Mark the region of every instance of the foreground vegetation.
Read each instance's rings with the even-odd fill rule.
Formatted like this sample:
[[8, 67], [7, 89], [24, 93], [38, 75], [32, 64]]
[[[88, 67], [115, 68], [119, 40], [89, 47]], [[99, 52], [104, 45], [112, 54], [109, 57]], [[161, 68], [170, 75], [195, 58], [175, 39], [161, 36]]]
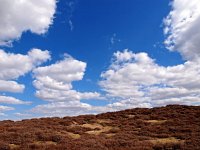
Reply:
[[13, 121], [0, 121], [0, 150], [9, 150], [7, 149], [20, 150], [34, 149], [43, 150], [51, 150], [55, 149], [60, 150], [149, 150], [153, 149], [158, 150], [164, 149], [169, 150], [183, 149], [188, 150], [200, 150], [200, 106], [188, 106], [170, 105], [165, 107], [155, 108], [150, 109], [142, 108], [131, 109], [117, 112], [107, 113], [96, 115], [86, 115], [74, 117], [55, 118], [47, 118], [24, 120], [15, 122]]

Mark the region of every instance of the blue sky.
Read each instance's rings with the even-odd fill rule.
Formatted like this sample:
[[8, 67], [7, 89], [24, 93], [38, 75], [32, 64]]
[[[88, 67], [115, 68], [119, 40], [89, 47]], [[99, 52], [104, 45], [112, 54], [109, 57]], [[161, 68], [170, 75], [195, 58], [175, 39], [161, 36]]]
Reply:
[[[59, 116], [74, 115], [105, 112], [137, 107], [153, 107], [171, 104], [200, 105], [200, 93], [199, 89], [200, 85], [199, 48], [200, 32], [198, 28], [200, 17], [199, 1], [190, 2], [189, 0], [180, 0], [166, 1], [154, 0], [149, 1], [143, 0], [83, 0], [48, 0], [37, 1], [31, 0], [23, 1], [13, 0], [1, 0], [0, 13], [0, 69], [2, 70], [0, 74], [0, 114], [1, 120], [6, 119], [18, 119], [51, 116]], [[183, 7], [183, 3], [188, 5]]]

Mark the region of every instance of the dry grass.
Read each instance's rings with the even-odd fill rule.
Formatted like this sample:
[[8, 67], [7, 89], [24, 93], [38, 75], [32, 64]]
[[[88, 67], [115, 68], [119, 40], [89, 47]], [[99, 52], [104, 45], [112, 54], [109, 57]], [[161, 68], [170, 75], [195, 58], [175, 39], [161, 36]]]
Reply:
[[158, 138], [160, 139], [156, 138], [158, 139], [149, 140], [149, 142], [153, 143], [154, 145], [163, 144], [172, 144], [183, 143], [184, 141], [185, 140], [181, 140], [173, 137], [168, 137], [170, 138]]
[[102, 129], [104, 127], [101, 125], [96, 123], [94, 124], [86, 124], [80, 125], [81, 127], [93, 129]]
[[9, 148], [12, 150], [20, 148], [19, 147], [19, 145], [13, 144], [9, 144]]
[[130, 118], [134, 118], [136, 116], [134, 115], [127, 115], [129, 119]]
[[107, 138], [108, 137], [112, 137], [116, 135], [117, 134], [111, 133], [107, 134], [105, 134]]
[[85, 133], [94, 135], [98, 135], [102, 133], [110, 131], [110, 130], [114, 128], [110, 126], [103, 126], [100, 124], [95, 123], [93, 124], [85, 124], [81, 125], [81, 127], [90, 128], [91, 130], [90, 131], [86, 131]]
[[38, 145], [57, 145], [57, 143], [52, 141], [36, 141], [34, 142], [33, 143], [33, 144]]
[[109, 119], [97, 119], [96, 122], [101, 124], [102, 123], [111, 123], [111, 120]]
[[61, 132], [56, 132], [56, 134], [62, 136], [62, 137], [66, 137], [66, 136], [71, 138], [74, 139], [78, 139], [82, 136], [80, 134], [76, 134], [72, 132], [63, 131]]
[[109, 131], [114, 128], [109, 126], [104, 126], [106, 127], [103, 127], [99, 130], [93, 130], [85, 132], [86, 133], [88, 134], [99, 135], [102, 133], [104, 133]]
[[74, 139], [79, 139], [81, 136], [79, 134], [75, 134], [70, 132], [67, 132], [67, 135]]
[[145, 122], [155, 124], [161, 124], [166, 122], [168, 120], [145, 120]]

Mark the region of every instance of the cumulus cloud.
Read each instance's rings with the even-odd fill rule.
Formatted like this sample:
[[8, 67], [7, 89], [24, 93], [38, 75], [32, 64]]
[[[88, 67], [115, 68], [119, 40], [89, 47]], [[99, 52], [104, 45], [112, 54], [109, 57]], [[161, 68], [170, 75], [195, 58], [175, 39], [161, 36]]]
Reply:
[[[50, 55], [48, 51], [47, 50], [43, 51], [39, 49], [32, 49], [25, 55], [20, 54], [8, 53], [3, 50], [0, 50], [0, 77], [0, 91], [4, 92], [21, 93], [22, 93], [25, 87], [23, 84], [20, 84], [15, 81], [21, 76], [23, 76], [37, 66], [50, 59]], [[24, 101], [20, 100], [10, 96], [4, 96], [0, 95], [0, 104], [4, 103], [5, 104], [29, 104], [32, 102]], [[5, 106], [0, 106], [0, 112], [9, 110], [13, 110], [13, 108]]]
[[6, 116], [5, 113], [1, 113], [0, 111], [0, 116]]
[[0, 96], [0, 103], [9, 104], [31, 104], [31, 102], [25, 101], [20, 100], [13, 97], [7, 96]]
[[31, 117], [33, 115], [26, 113], [20, 113], [18, 112], [13, 114], [16, 115], [16, 116], [24, 118], [25, 117], [26, 118], [27, 117]]
[[39, 34], [43, 34], [47, 31], [49, 27], [53, 22], [53, 17], [56, 10], [56, 0], [1, 0], [0, 11], [0, 16], [1, 20], [0, 25], [0, 45], [6, 45], [11, 44], [13, 40], [18, 39], [20, 38], [23, 32], [29, 31], [33, 33]]
[[133, 98], [128, 99], [120, 100], [119, 102], [115, 102], [111, 104], [108, 104], [104, 109], [100, 110], [104, 112], [109, 111], [117, 111], [126, 109], [139, 108], [148, 108], [153, 106], [148, 102], [147, 98], [146, 101], [144, 97], [143, 101], [141, 98], [140, 102], [139, 102]]
[[46, 83], [44, 77], [49, 77], [49, 79], [54, 79], [52, 80], [57, 81], [61, 82], [61, 81], [65, 83], [70, 83], [73, 81], [77, 81], [82, 79], [83, 77], [86, 66], [86, 63], [79, 61], [69, 57], [67, 57], [62, 61], [58, 62], [49, 66], [41, 67], [35, 69], [34, 72], [35, 76], [40, 80], [45, 82], [42, 83]]
[[34, 69], [33, 72], [35, 80], [34, 79], [33, 84], [37, 90], [36, 92], [36, 96], [41, 99], [48, 101], [49, 103], [44, 105], [40, 105], [33, 109], [35, 112], [39, 112], [47, 115], [48, 114], [55, 114], [53, 115], [59, 114], [59, 116], [63, 114], [67, 115], [76, 114], [77, 114], [81, 112], [83, 113], [86, 108], [92, 107], [88, 104], [86, 104], [79, 101], [81, 100], [86, 99], [100, 99], [102, 98], [100, 94], [96, 92], [80, 92], [73, 89], [72, 82], [82, 80], [85, 72], [86, 67], [86, 63], [75, 59], [68, 55], [67, 56], [66, 54], [64, 59], [48, 66], [39, 67]]
[[47, 50], [43, 51], [39, 49], [33, 49], [29, 51], [27, 55], [17, 54], [12, 53], [8, 53], [3, 50], [0, 50], [0, 74], [0, 91], [9, 92], [23, 92], [25, 86], [21, 84], [19, 84], [15, 81], [11, 81], [17, 79], [21, 76], [25, 75], [27, 73], [37, 66], [46, 61], [49, 59], [50, 59], [50, 55], [48, 51]]
[[37, 116], [34, 116], [31, 114], [27, 112], [24, 113], [18, 112], [14, 113], [13, 114], [14, 117], [15, 115], [15, 119], [13, 120], [17, 121], [20, 120], [18, 121], [25, 119], [29, 119], [34, 117], [34, 118]]
[[16, 79], [20, 76], [22, 76], [29, 72], [30, 71], [35, 67], [48, 60], [50, 57], [49, 51], [45, 50], [46, 51], [43, 51], [39, 49], [33, 49], [29, 51], [27, 55], [20, 54], [8, 53], [3, 50], [0, 50], [0, 68], [1, 70], [0, 75], [0, 79], [3, 80], [9, 80]]
[[71, 57], [67, 56], [63, 60], [56, 63], [48, 66], [40, 67], [36, 68], [33, 72], [36, 79], [36, 80], [33, 81], [34, 86], [38, 89], [36, 92], [36, 96], [42, 99], [50, 101], [68, 101], [75, 100], [79, 101], [81, 99], [86, 99], [97, 98], [101, 95], [100, 94], [95, 92], [84, 92], [82, 93], [72, 89], [72, 82], [82, 80], [83, 78], [86, 67], [86, 63], [77, 60]]
[[[198, 65], [200, 61], [188, 61], [183, 64], [165, 67], [156, 64], [154, 60], [149, 57], [147, 53], [134, 53], [127, 49], [122, 52], [118, 51], [113, 54], [112, 62], [108, 69], [100, 75], [102, 79], [99, 83], [100, 86], [105, 93], [106, 100], [110, 100], [110, 104], [103, 106], [95, 106], [79, 101], [82, 99], [101, 99], [102, 97], [98, 92], [79, 92], [73, 89], [72, 82], [75, 81], [82, 80], [86, 66], [86, 64], [73, 58], [68, 57], [63, 60], [49, 66], [34, 68], [34, 75], [35, 79], [33, 83], [37, 89], [36, 96], [49, 102], [49, 104], [39, 105], [32, 109], [33, 112], [38, 113], [37, 112], [47, 116], [60, 116], [73, 115], [97, 113], [112, 111], [136, 107], [150, 107], [161, 106], [169, 104], [174, 104], [197, 105], [200, 103], [200, 89], [199, 91], [200, 83], [200, 66]], [[59, 70], [63, 67], [63, 71]], [[72, 68], [71, 65], [73, 66], [77, 66]], [[56, 74], [60, 74], [57, 77]]]
[[79, 102], [80, 101], [68, 101], [66, 102], [55, 102], [42, 105], [39, 105], [32, 109], [32, 112], [37, 113], [41, 113], [42, 115], [49, 116], [67, 116], [65, 115], [73, 116], [77, 115], [90, 113], [92, 106], [88, 104]]
[[0, 91], [6, 92], [19, 93], [23, 92], [23, 91], [25, 87], [23, 84], [18, 84], [18, 83], [14, 81], [10, 81], [0, 80]]
[[[42, 115], [43, 116], [49, 117], [58, 116], [62, 117], [67, 116], [74, 116], [86, 114], [96, 114], [106, 112], [119, 110], [119, 109], [116, 105], [118, 104], [112, 104], [105, 106], [93, 106], [89, 104], [78, 101], [65, 101], [61, 102], [51, 102], [47, 104], [39, 105], [32, 109], [31, 112], [40, 116]], [[139, 104], [136, 106], [140, 106]], [[120, 109], [122, 109], [121, 106]], [[132, 108], [131, 106], [130, 108]]]
[[0, 116], [1, 116], [0, 120], [3, 120], [3, 117], [8, 116], [3, 112], [14, 110], [14, 108], [12, 107], [4, 106], [0, 105]]
[[145, 53], [138, 53], [136, 54], [127, 50], [122, 51], [124, 52], [119, 52], [114, 53], [113, 61], [108, 70], [101, 74], [102, 79], [99, 83], [102, 88], [107, 94], [107, 98], [113, 98], [118, 101], [109, 105], [113, 107], [127, 108], [136, 106], [147, 107], [151, 107], [164, 105], [169, 104], [180, 104], [195, 105], [200, 103], [200, 89], [199, 91], [200, 83], [200, 65], [199, 67], [200, 61], [188, 61], [183, 64], [175, 66], [164, 67], [157, 64]]
[[13, 107], [4, 106], [0, 105], [0, 113], [4, 114], [2, 112], [11, 110], [15, 110], [14, 109]]
[[200, 34], [199, 30], [200, 22], [200, 1], [198, 0], [191, 0], [193, 1], [187, 0], [173, 0], [171, 6], [172, 4], [172, 9], [169, 14], [164, 20], [164, 26], [165, 24], [164, 32], [167, 37], [167, 38], [164, 43], [165, 43], [168, 49], [172, 50], [176, 50], [181, 53], [184, 58], [188, 60], [191, 60], [199, 58], [200, 54], [200, 48], [199, 50], [200, 44]]

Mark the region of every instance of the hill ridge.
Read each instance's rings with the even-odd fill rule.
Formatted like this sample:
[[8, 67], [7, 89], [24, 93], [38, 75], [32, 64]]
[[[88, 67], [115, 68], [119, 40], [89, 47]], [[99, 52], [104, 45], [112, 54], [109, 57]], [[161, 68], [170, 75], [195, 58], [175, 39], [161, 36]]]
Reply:
[[138, 108], [123, 110], [115, 112], [109, 112], [96, 115], [83, 115], [72, 117], [68, 117], [58, 118], [60, 117], [26, 119], [21, 121], [12, 121], [10, 120], [0, 121], [0, 150], [13, 149], [19, 150], [28, 149], [56, 149], [85, 150], [109, 150], [156, 149], [200, 149], [200, 106], [169, 105], [164, 107], [148, 108]]

